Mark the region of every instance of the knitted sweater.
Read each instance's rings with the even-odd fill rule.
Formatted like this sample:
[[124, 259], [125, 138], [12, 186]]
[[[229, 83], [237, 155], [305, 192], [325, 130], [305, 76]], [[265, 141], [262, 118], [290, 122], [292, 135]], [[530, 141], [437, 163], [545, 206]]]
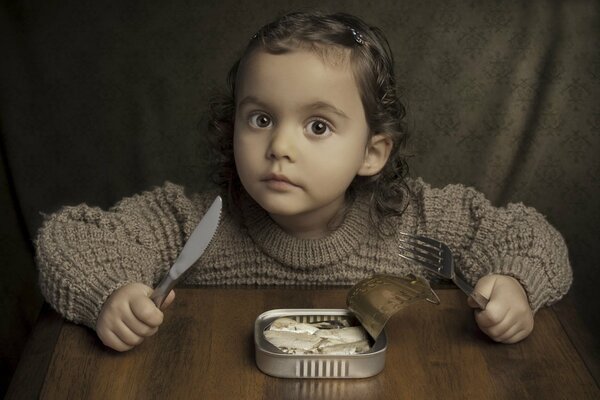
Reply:
[[[140, 282], [150, 286], [157, 284], [176, 258], [189, 236], [217, 193], [186, 195], [183, 188], [170, 182], [161, 187], [124, 199], [107, 211], [85, 205], [66, 207], [47, 217], [37, 236], [36, 246], [41, 290], [48, 303], [66, 318], [93, 328], [103, 303], [112, 292], [127, 283]], [[298, 239], [287, 234], [253, 201], [242, 206], [242, 219], [234, 219], [224, 210], [219, 228], [208, 248], [186, 276], [184, 284], [196, 285], [350, 285], [375, 273], [403, 275], [410, 273], [424, 274], [419, 267], [397, 256], [397, 235], [382, 237], [376, 234], [370, 223], [368, 202], [359, 196], [339, 227], [322, 239]], [[504, 274], [516, 278], [526, 290], [532, 311], [555, 302], [567, 292], [572, 280], [566, 245], [560, 234], [536, 211], [521, 204], [510, 204], [505, 208], [495, 208], [476, 190], [459, 185], [451, 185], [441, 189], [432, 188], [420, 180], [410, 180], [413, 195], [406, 210], [392, 221], [399, 231], [416, 233], [441, 240], [451, 248], [455, 257], [455, 266], [472, 284], [488, 273]]]

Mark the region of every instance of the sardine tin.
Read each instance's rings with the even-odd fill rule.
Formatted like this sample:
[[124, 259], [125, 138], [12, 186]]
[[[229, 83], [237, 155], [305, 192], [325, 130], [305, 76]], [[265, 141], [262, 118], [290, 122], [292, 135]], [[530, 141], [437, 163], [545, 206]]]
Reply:
[[356, 320], [352, 313], [346, 309], [273, 309], [265, 312], [258, 316], [255, 322], [254, 336], [256, 364], [261, 371], [272, 376], [286, 378], [364, 378], [376, 375], [383, 370], [385, 363], [385, 355], [387, 347], [387, 339], [384, 330], [379, 336], [368, 352], [350, 355], [304, 354], [286, 354], [265, 339], [264, 330], [277, 318], [286, 317], [295, 319], [301, 322], [315, 322], [336, 319], [345, 319]]

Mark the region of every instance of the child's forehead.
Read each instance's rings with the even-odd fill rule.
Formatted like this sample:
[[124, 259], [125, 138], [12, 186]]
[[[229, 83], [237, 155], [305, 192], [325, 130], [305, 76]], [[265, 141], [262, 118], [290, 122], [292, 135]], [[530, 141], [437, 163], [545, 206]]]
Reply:
[[[287, 76], [291, 78], [295, 75], [305, 77], [316, 70], [327, 71], [332, 77], [347, 76], [354, 76], [353, 70], [349, 61], [348, 53], [339, 51], [336, 53], [332, 50], [326, 52], [320, 52], [312, 48], [293, 48], [288, 51], [275, 53], [262, 49], [257, 49], [242, 59], [237, 72], [236, 81], [236, 87], [245, 86], [248, 80], [252, 80], [264, 75], [268, 78], [275, 75], [280, 76]], [[285, 60], [293, 60], [291, 63]]]
[[249, 61], [260, 55], [281, 55], [302, 54], [310, 56], [315, 56], [325, 65], [332, 68], [338, 68], [343, 70], [351, 68], [351, 52], [348, 48], [332, 45], [324, 45], [316, 43], [300, 42], [285, 46], [281, 46], [276, 51], [272, 51], [268, 48], [264, 47], [257, 47], [246, 54], [242, 59], [240, 63], [239, 70], [243, 70]]
[[355, 86], [354, 74], [348, 64], [340, 62], [332, 63], [330, 59], [324, 60], [321, 55], [311, 51], [301, 49], [278, 54], [262, 51], [255, 52], [242, 63], [238, 72], [236, 88], [240, 89], [261, 88], [277, 85], [282, 87], [292, 86], [296, 83], [310, 86], [316, 83], [326, 86], [341, 82], [345, 85]]
[[282, 110], [303, 109], [319, 104], [322, 110], [322, 104], [327, 104], [347, 115], [356, 114], [362, 112], [362, 102], [360, 90], [351, 69], [346, 65], [332, 65], [313, 52], [305, 50], [298, 50], [279, 54], [274, 54], [264, 51], [257, 52], [245, 61], [240, 72], [236, 86], [236, 107], [249, 104], [266, 105], [270, 108], [277, 108]]
[[351, 50], [348, 48], [336, 45], [327, 45], [315, 42], [299, 42], [294, 46], [292, 47], [292, 51], [305, 51], [313, 54], [319, 57], [323, 63], [327, 64], [333, 67], [346, 67], [350, 65]]

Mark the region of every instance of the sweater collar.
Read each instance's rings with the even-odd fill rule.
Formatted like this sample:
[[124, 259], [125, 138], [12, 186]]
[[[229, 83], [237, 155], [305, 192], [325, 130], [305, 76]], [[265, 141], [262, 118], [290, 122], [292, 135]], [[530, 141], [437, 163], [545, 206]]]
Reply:
[[358, 197], [348, 211], [341, 225], [325, 237], [317, 239], [301, 239], [291, 236], [275, 223], [265, 210], [247, 195], [245, 195], [242, 210], [244, 222], [252, 239], [259, 248], [270, 257], [288, 266], [303, 269], [335, 264], [354, 251], [358, 246], [369, 230], [369, 205], [366, 199]]

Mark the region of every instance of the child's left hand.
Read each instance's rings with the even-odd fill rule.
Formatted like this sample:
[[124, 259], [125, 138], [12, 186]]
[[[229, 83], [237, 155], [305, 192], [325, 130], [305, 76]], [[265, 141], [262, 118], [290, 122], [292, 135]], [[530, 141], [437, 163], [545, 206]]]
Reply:
[[[475, 286], [475, 290], [489, 299], [486, 309], [475, 311], [475, 318], [480, 329], [496, 342], [509, 343], [515, 343], [525, 338], [532, 332], [534, 324], [533, 312], [530, 307], [526, 293], [520, 283], [515, 279], [509, 276], [492, 274], [482, 277]], [[469, 306], [477, 308], [476, 303], [469, 297], [468, 302]]]

